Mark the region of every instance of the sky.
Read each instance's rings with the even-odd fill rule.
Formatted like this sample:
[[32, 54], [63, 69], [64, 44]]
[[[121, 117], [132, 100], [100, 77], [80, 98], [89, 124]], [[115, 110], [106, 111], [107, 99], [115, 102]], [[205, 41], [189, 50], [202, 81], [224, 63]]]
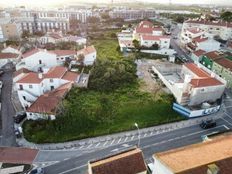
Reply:
[[[111, 0], [87, 0], [89, 1], [83, 0], [0, 0], [0, 5], [8, 6], [12, 6], [17, 5], [17, 6], [21, 5], [32, 6], [45, 6], [43, 7], [50, 6], [64, 3], [73, 2], [87, 2], [98, 3], [102, 3], [111, 2]], [[212, 4], [231, 5], [232, 7], [232, 0], [171, 0], [172, 3], [191, 4]], [[169, 3], [169, 0], [136, 0], [139, 1], [143, 2], [164, 3]], [[135, 2], [132, 0], [121, 0], [123, 2], [127, 1], [128, 2]], [[118, 1], [116, 2], [121, 1], [119, 0], [115, 0], [115, 2]]]

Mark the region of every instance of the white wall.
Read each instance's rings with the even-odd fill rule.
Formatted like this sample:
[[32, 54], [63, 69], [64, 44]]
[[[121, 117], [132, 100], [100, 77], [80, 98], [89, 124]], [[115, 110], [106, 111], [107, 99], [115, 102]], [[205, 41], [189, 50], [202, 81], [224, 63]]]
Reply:
[[26, 112], [27, 116], [27, 119], [30, 120], [35, 120], [42, 119], [49, 120], [47, 119], [55, 120], [56, 119], [55, 115], [51, 114], [37, 113], [30, 112]]
[[96, 59], [96, 55], [97, 57], [96, 52], [89, 54], [85, 56], [84, 63], [84, 65], [93, 65], [93, 64]]
[[4, 49], [0, 52], [5, 53], [11, 53], [16, 54], [20, 54], [22, 53], [18, 50], [10, 47], [8, 47]]
[[219, 50], [220, 48], [220, 43], [212, 39], [207, 40], [209, 41], [202, 42], [198, 44], [197, 49], [197, 50], [201, 49], [206, 51], [207, 52], [214, 51], [215, 50]]
[[38, 52], [30, 56], [23, 59], [21, 60], [26, 63], [25, 64], [26, 68], [30, 70], [34, 70], [35, 67], [39, 65], [39, 60], [41, 60], [44, 65], [44, 66], [49, 68], [52, 67], [57, 66], [59, 65], [57, 61], [56, 56], [55, 54], [49, 53], [46, 51], [41, 51], [39, 52]]

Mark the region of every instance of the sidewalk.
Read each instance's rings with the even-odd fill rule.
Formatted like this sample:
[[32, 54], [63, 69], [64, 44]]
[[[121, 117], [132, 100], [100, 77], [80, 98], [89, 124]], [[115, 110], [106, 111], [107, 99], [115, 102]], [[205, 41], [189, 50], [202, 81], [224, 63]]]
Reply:
[[[124, 144], [128, 142], [133, 141], [138, 139], [138, 131], [136, 130], [132, 130], [134, 131], [129, 131], [125, 132], [102, 136], [98, 137], [90, 138], [79, 140], [61, 143], [40, 144], [36, 144], [29, 142], [25, 139], [24, 138], [18, 139], [17, 138], [17, 143], [21, 146], [43, 150], [47, 150], [76, 149], [83, 149], [81, 150], [89, 149], [93, 149], [93, 145], [94, 145], [96, 149], [102, 147], [97, 145], [104, 144], [104, 148], [107, 143], [107, 142], [111, 141], [113, 142], [107, 145], [110, 146], [115, 145], [115, 140], [119, 140], [117, 144], [121, 144], [120, 141], [123, 137], [124, 138], [129, 141], [123, 141]], [[206, 116], [177, 122], [146, 128], [140, 129], [140, 137], [147, 137], [162, 133], [171, 131], [187, 127], [194, 125], [198, 125], [202, 120], [213, 119], [217, 119], [223, 116], [223, 110], [222, 108], [219, 112], [213, 115]], [[132, 137], [134, 138], [136, 139], [132, 139]]]

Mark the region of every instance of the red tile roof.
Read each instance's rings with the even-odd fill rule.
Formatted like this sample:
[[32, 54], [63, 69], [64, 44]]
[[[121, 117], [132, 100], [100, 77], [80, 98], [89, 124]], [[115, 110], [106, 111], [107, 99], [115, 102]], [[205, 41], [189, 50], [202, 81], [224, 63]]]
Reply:
[[188, 28], [187, 31], [192, 32], [190, 33], [196, 34], [202, 32], [202, 31], [197, 28]]
[[147, 35], [143, 35], [141, 36], [143, 40], [159, 40], [166, 39], [170, 39], [170, 37], [168, 36], [159, 36]]
[[186, 66], [190, 71], [194, 73], [197, 77], [192, 79], [190, 83], [193, 87], [197, 88], [198, 87], [215, 86], [219, 85], [223, 85], [224, 84], [220, 82], [220, 81], [215, 78], [211, 77], [211, 75], [206, 72], [202, 69], [198, 67], [193, 63], [187, 63], [183, 65]]
[[29, 51], [28, 51], [21, 56], [24, 58], [28, 57], [40, 51], [40, 49], [36, 48], [33, 49]]
[[62, 78], [62, 79], [67, 80], [71, 82], [76, 82], [79, 75], [79, 74], [72, 72], [66, 72]]
[[100, 160], [91, 162], [89, 164], [89, 168], [91, 172], [92, 170], [92, 174], [137, 174], [142, 172], [146, 172], [146, 166], [143, 157], [142, 151], [139, 149], [132, 149], [122, 153], [113, 155]]
[[54, 67], [50, 69], [49, 70], [45, 75], [44, 73], [44, 78], [62, 78], [67, 71], [68, 71], [67, 68], [61, 66], [58, 66]]
[[223, 55], [219, 55], [221, 54], [217, 51], [212, 51], [207, 53], [206, 53], [203, 55], [209, 58], [209, 59], [214, 60], [222, 56]]
[[218, 26], [222, 26], [232, 28], [232, 23], [230, 22], [226, 22], [221, 20], [217, 22], [205, 20], [199, 19], [201, 20], [195, 20], [192, 19], [185, 21], [185, 23], [189, 23], [202, 24], [207, 25]]
[[39, 113], [54, 114], [56, 113], [56, 109], [58, 106], [60, 102], [65, 96], [71, 88], [72, 87], [72, 83], [68, 82], [70, 83], [67, 83], [54, 90], [44, 94], [45, 95], [41, 95], [27, 110], [27, 112]]
[[31, 71], [25, 68], [22, 68], [18, 70], [13, 73], [13, 77], [19, 76], [18, 75], [23, 73], [27, 73], [31, 72]]
[[77, 51], [77, 55], [82, 54], [86, 55], [85, 56], [92, 53], [96, 52], [96, 50], [94, 46], [92, 45], [93, 46], [89, 46], [81, 50]]
[[26, 148], [12, 147], [0, 147], [0, 162], [5, 163], [23, 164], [32, 164], [38, 152], [38, 150]]
[[139, 27], [142, 27], [147, 26], [151, 28], [152, 26], [153, 28], [153, 23], [149, 21], [142, 21], [139, 23]]
[[194, 54], [198, 57], [206, 53], [206, 51], [199, 49], [201, 50], [194, 51], [193, 54]]
[[123, 44], [127, 47], [134, 47], [133, 42], [132, 40], [119, 40], [119, 44]]
[[17, 83], [25, 83], [34, 84], [38, 84], [42, 82], [43, 78], [39, 78], [39, 74], [32, 72], [28, 72], [30, 73], [25, 74], [21, 79], [16, 82]]
[[232, 61], [225, 58], [219, 58], [221, 59], [216, 59], [215, 62], [225, 68], [230, 70], [231, 72], [232, 70]]
[[199, 42], [197, 43], [203, 42], [208, 40], [208, 38], [206, 38], [199, 36], [200, 37], [193, 38], [192, 41], [195, 42]]
[[0, 59], [8, 59], [17, 58], [20, 56], [18, 54], [10, 53], [0, 53]]
[[58, 56], [64, 56], [75, 55], [76, 53], [76, 51], [74, 50], [51, 50], [53, 51], [48, 51], [55, 54]]

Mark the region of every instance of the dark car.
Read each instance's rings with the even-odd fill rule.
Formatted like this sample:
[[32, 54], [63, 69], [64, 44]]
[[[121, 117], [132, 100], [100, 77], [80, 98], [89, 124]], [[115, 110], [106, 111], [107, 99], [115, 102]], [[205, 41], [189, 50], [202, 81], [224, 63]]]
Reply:
[[0, 76], [4, 74], [4, 71], [0, 70]]
[[45, 173], [43, 168], [37, 168], [32, 170], [28, 173], [31, 174], [44, 174]]
[[205, 120], [207, 121], [202, 121], [200, 125], [200, 127], [204, 129], [208, 129], [211, 128], [216, 127], [216, 121], [214, 120]]
[[17, 129], [15, 129], [14, 131], [15, 133], [15, 135], [17, 138], [21, 138], [22, 136], [21, 132]]
[[25, 117], [26, 119], [26, 112], [19, 112], [19, 114], [18, 112], [14, 118], [15, 123], [17, 123], [17, 124], [21, 122]]

